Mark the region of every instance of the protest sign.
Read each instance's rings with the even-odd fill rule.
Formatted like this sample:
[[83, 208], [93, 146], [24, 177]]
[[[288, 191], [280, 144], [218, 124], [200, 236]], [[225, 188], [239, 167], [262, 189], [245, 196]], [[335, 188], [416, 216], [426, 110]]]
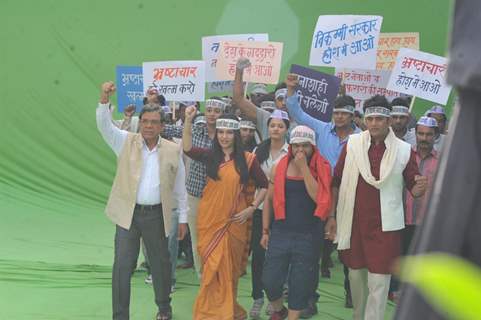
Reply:
[[143, 62], [144, 93], [149, 87], [154, 87], [169, 101], [203, 101], [205, 98], [205, 65], [204, 61], [162, 61], [158, 62]]
[[398, 54], [395, 66], [392, 72], [387, 88], [391, 90], [411, 95], [441, 104], [446, 104], [451, 90], [451, 86], [447, 85], [445, 81], [445, 75], [447, 68], [447, 58], [424, 52], [405, 48], [401, 48]]
[[371, 97], [375, 95], [384, 95], [390, 101], [397, 97], [406, 96], [398, 92], [386, 89], [390, 76], [391, 72], [386, 70], [375, 70], [353, 69], [336, 69], [335, 73], [337, 77], [341, 78], [345, 87], [346, 95], [352, 96], [356, 103], [356, 110], [362, 110], [363, 102]]
[[143, 89], [143, 84], [142, 67], [138, 66], [116, 66], [116, 79], [117, 97], [118, 111], [123, 112], [124, 108], [131, 104], [136, 105], [136, 111], [139, 112], [143, 105], [144, 92]]
[[202, 37], [202, 58], [205, 62], [206, 67], [205, 71], [206, 77], [206, 82], [214, 82], [218, 80], [216, 76], [215, 68], [217, 61], [217, 56], [219, 52], [220, 44], [221, 41], [260, 41], [265, 42], [269, 41], [268, 34], [234, 34], [230, 35], [222, 35]]
[[376, 52], [379, 35], [383, 18], [379, 16], [339, 15], [323, 15], [319, 16], [312, 40], [309, 64], [313, 66], [325, 66], [351, 68], [376, 69]]
[[231, 41], [223, 41], [220, 45], [219, 53], [217, 57], [216, 71], [217, 79], [222, 80], [233, 80], [235, 73], [237, 60], [241, 57], [249, 58], [252, 66], [244, 70], [244, 81], [271, 84], [275, 84], [278, 82], [280, 73], [283, 44], [278, 42], [265, 42], [243, 41], [229, 42]]
[[377, 52], [377, 56], [376, 69], [381, 70], [392, 70], [395, 64], [397, 55], [400, 48], [409, 48], [419, 50], [419, 32], [413, 32], [411, 33], [380, 33]]
[[304, 111], [315, 118], [326, 122], [330, 122], [332, 116], [333, 102], [339, 91], [341, 79], [335, 76], [320, 72], [294, 64], [291, 67], [290, 72], [298, 75], [299, 83], [296, 92], [299, 98], [300, 105]]

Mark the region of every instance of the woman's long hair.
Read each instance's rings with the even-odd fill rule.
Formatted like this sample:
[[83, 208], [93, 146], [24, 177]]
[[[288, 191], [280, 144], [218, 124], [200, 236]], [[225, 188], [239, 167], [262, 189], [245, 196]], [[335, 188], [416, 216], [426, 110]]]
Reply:
[[[260, 164], [264, 163], [269, 157], [271, 145], [271, 138], [268, 138], [259, 144], [255, 152], [257, 158]], [[289, 120], [283, 119], [284, 124], [285, 123], [287, 131], [289, 128]], [[270, 123], [272, 119], [273, 118], [269, 118], [267, 123], [268, 127]]]
[[[242, 185], [246, 185], [249, 179], [249, 174], [247, 164], [241, 139], [239, 130], [234, 130], [233, 161], [234, 159], [235, 168], [240, 177], [240, 181]], [[218, 141], [217, 134], [217, 129], [213, 142], [212, 151], [209, 156], [208, 162], [206, 166], [207, 172], [207, 176], [214, 180], [219, 180], [219, 174], [218, 176], [219, 167], [224, 160], [225, 155]], [[228, 114], [220, 116], [219, 119], [228, 119], [239, 120], [236, 116]]]

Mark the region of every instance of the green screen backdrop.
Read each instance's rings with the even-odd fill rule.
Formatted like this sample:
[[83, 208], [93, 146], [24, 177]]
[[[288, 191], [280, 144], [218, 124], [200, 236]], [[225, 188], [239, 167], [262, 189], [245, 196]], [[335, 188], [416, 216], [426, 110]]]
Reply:
[[[237, 0], [228, 1], [164, 0], [115, 1], [111, 0], [1, 0], [0, 5], [0, 106], [1, 114], [0, 149], [0, 319], [108, 319], [110, 315], [110, 271], [113, 255], [113, 226], [104, 215], [103, 211], [116, 168], [115, 156], [101, 138], [96, 128], [95, 113], [101, 82], [115, 79], [115, 66], [120, 65], [140, 65], [144, 61], [177, 60], [201, 60], [201, 36], [238, 33], [268, 33], [270, 40], [284, 42], [282, 78], [292, 63], [307, 66], [312, 35], [318, 16], [322, 14], [370, 14], [384, 16], [382, 32], [420, 32], [420, 50], [445, 56], [451, 3], [447, 0], [407, 0], [403, 1], [367, 0]], [[143, 291], [140, 277], [133, 293], [136, 318], [145, 319], [153, 314], [152, 291]], [[433, 104], [417, 98], [415, 110], [418, 115]], [[194, 300], [192, 295], [186, 298], [185, 320]], [[349, 311], [340, 310], [341, 316], [332, 315], [332, 319], [349, 318]], [[140, 305], [143, 298], [148, 306], [146, 312]], [[317, 69], [333, 74], [333, 69]], [[246, 306], [250, 303], [246, 286]]]

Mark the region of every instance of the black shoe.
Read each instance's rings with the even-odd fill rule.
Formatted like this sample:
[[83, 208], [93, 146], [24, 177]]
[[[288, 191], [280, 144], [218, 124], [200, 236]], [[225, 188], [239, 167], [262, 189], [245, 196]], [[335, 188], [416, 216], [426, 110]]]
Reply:
[[328, 268], [333, 268], [334, 266], [334, 264], [332, 259], [330, 256], [326, 259], [325, 264], [327, 267]]
[[181, 264], [176, 267], [178, 269], [190, 269], [194, 267], [193, 263], [186, 262], [182, 264]]
[[347, 292], [346, 290], [345, 297], [345, 308], [353, 308], [352, 298], [350, 290], [348, 290]]
[[321, 268], [321, 277], [324, 278], [331, 278], [331, 274], [329, 269], [327, 268]]
[[308, 306], [307, 308], [302, 310], [300, 314], [300, 318], [303, 319], [308, 319], [312, 317], [317, 314], [318, 314], [317, 304], [317, 301], [310, 299], [308, 302]]

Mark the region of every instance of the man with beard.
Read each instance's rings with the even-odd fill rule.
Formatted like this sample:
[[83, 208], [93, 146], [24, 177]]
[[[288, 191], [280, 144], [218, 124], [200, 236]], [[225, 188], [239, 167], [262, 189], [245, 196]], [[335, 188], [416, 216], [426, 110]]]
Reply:
[[435, 105], [427, 111], [425, 115], [432, 118], [436, 119], [438, 126], [438, 132], [436, 135], [434, 143], [434, 149], [439, 152], [442, 148], [446, 135], [446, 127], [447, 119], [444, 108], [442, 107], [443, 106]]
[[407, 254], [411, 242], [417, 225], [420, 225], [424, 219], [427, 209], [429, 197], [431, 192], [438, 163], [438, 153], [434, 148], [434, 142], [439, 130], [437, 121], [433, 118], [423, 116], [418, 121], [415, 129], [416, 133], [416, 144], [413, 148], [421, 175], [427, 177], [428, 181], [426, 195], [415, 199], [409, 192], [406, 192], [406, 227], [403, 231], [403, 235], [402, 248], [403, 254]]
[[253, 152], [254, 148], [257, 146], [255, 134], [256, 134], [256, 128], [255, 124], [251, 121], [246, 119], [241, 119], [240, 122], [240, 134], [243, 146], [245, 150], [249, 152]]

